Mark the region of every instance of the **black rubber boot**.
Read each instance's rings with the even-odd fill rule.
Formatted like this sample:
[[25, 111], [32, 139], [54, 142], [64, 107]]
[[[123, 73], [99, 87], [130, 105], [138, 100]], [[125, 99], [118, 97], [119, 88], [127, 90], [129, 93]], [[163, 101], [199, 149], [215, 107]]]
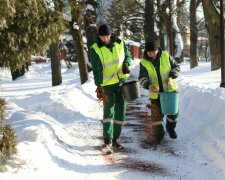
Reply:
[[124, 147], [120, 142], [119, 138], [116, 138], [115, 140], [114, 138], [112, 144], [115, 149], [120, 150], [124, 149]]
[[171, 122], [167, 121], [166, 125], [166, 129], [171, 139], [176, 139], [177, 138], [177, 134], [174, 129], [175, 129], [176, 125], [176, 122]]
[[177, 132], [176, 134], [175, 130], [169, 130], [171, 131], [167, 131], [171, 139], [176, 139], [177, 137]]
[[112, 154], [113, 152], [112, 143], [112, 139], [104, 139], [104, 144], [101, 149], [102, 152], [106, 154]]

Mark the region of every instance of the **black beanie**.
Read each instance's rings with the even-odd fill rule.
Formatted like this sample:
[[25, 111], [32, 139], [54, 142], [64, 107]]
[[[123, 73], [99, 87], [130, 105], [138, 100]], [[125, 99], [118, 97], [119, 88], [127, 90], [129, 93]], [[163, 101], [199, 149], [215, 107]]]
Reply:
[[111, 35], [111, 29], [109, 25], [107, 24], [103, 24], [99, 27], [98, 31], [98, 35], [101, 36], [106, 36]]
[[151, 51], [156, 51], [158, 48], [157, 44], [154, 42], [148, 42], [147, 44], [146, 42], [145, 49], [146, 52]]

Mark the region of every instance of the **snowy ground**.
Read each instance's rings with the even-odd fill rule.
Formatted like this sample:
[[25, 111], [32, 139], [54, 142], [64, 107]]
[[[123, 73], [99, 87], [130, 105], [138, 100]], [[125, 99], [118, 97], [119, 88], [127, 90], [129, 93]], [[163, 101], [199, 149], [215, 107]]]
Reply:
[[[95, 88], [92, 73], [90, 73], [88, 82], [81, 86], [77, 64], [71, 69], [66, 69], [66, 65], [62, 64], [63, 84], [52, 88], [51, 83], [51, 72], [49, 64], [32, 64], [29, 72], [12, 83], [10, 73], [6, 70], [2, 70], [0, 74], [0, 96], [8, 101], [7, 110], [8, 122], [16, 131], [18, 138], [18, 153], [6, 162], [7, 171], [0, 174], [0, 180], [39, 179], [39, 178], [56, 180], [85, 179], [182, 179], [225, 179], [225, 113], [224, 109], [225, 101], [225, 89], [220, 87], [220, 70], [211, 72], [209, 62], [200, 63], [199, 68], [189, 69], [189, 62], [181, 64], [181, 75], [178, 80], [180, 85], [180, 115], [177, 127], [178, 139], [172, 141], [167, 134], [161, 144], [153, 145], [146, 143], [147, 139], [145, 130], [146, 122], [142, 115], [149, 116], [149, 110], [146, 106], [147, 101], [147, 92], [142, 89], [142, 97], [128, 105], [127, 119], [122, 134], [122, 141], [126, 148], [123, 152], [115, 152], [113, 156], [102, 156], [100, 151], [95, 148], [101, 144], [102, 128], [100, 120], [102, 116], [102, 106], [96, 101]], [[133, 63], [132, 76], [138, 77], [138, 59]]]

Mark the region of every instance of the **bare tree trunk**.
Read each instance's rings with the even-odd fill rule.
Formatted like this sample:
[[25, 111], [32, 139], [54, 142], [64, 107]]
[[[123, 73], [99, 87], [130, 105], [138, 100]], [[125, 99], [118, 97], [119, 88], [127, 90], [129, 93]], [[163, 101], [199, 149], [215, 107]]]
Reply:
[[[56, 86], [61, 84], [62, 82], [61, 65], [60, 58], [59, 41], [56, 41], [51, 44], [49, 48], [50, 52], [51, 62], [52, 78], [52, 86]], [[54, 2], [55, 10], [58, 12], [63, 12], [63, 9], [64, 5], [62, 1], [57, 1], [59, 0], [55, 1]], [[57, 36], [58, 38], [58, 35]]]
[[80, 8], [77, 1], [75, 0], [70, 0], [71, 6], [71, 13], [72, 17], [71, 26], [71, 30], [73, 38], [73, 42], [77, 55], [79, 68], [81, 84], [84, 84], [88, 79], [88, 73], [87, 66], [86, 62], [85, 62], [83, 45], [81, 32], [80, 25]]
[[54, 43], [50, 45], [50, 52], [51, 62], [52, 78], [52, 86], [56, 86], [61, 84], [62, 83], [61, 66], [59, 52], [59, 47], [58, 43]]
[[206, 27], [208, 31], [209, 37], [209, 44], [211, 59], [211, 71], [219, 69], [221, 66], [221, 60], [220, 62], [221, 56], [220, 51], [221, 45], [220, 38], [220, 20], [219, 15], [214, 6], [212, 1], [206, 0], [202, 0], [203, 10], [206, 22]]
[[172, 1], [168, 0], [169, 14], [168, 25], [168, 29], [169, 43], [169, 50], [171, 55], [174, 55], [173, 45], [173, 41], [174, 37], [173, 39], [172, 26], [172, 11], [171, 2]]
[[12, 78], [13, 81], [17, 79], [19, 77], [23, 76], [25, 73], [25, 65], [21, 66], [20, 68], [14, 69], [10, 67]]
[[183, 12], [184, 6], [184, 2], [185, 0], [181, 1], [177, 1], [177, 5], [176, 22], [178, 30], [176, 33], [176, 37], [177, 36], [179, 41], [176, 42], [176, 48], [175, 59], [176, 59], [178, 63], [184, 62], [184, 38], [182, 34], [182, 26], [178, 26], [180, 25], [182, 21], [181, 19]]
[[87, 7], [84, 17], [84, 22], [86, 34], [87, 39], [87, 43], [88, 53], [90, 52], [90, 48], [95, 41], [96, 36], [97, 34], [96, 17], [96, 11], [97, 5], [96, 1], [92, 0], [87, 0], [86, 2], [86, 6], [90, 5], [95, 9], [88, 9]]
[[154, 25], [154, 0], [145, 0], [145, 22], [144, 26], [145, 38], [145, 42], [149, 42], [155, 40]]
[[190, 13], [191, 11], [190, 16], [190, 43], [191, 41], [190, 50], [190, 67], [191, 69], [198, 66], [197, 51], [197, 29], [196, 24], [197, 26], [196, 11], [196, 0], [191, 0], [190, 3]]
[[161, 4], [161, 0], [157, 0], [157, 13], [159, 17], [159, 21], [156, 21], [158, 29], [160, 30], [159, 33], [160, 46], [164, 51], [166, 47], [167, 49], [167, 45], [165, 41], [164, 36], [167, 32], [166, 31], [166, 18], [164, 12], [166, 12], [167, 5], [164, 3], [165, 4]]
[[224, 16], [224, 4], [222, 3], [225, 3], [221, 0], [220, 1], [220, 33], [222, 34], [220, 34], [222, 38], [221, 39], [221, 82], [220, 87], [221, 87], [225, 88], [225, 46], [224, 44], [225, 40], [224, 27], [225, 23]]
[[176, 10], [180, 8], [181, 7], [178, 7], [177, 1], [173, 1], [171, 5], [172, 15], [172, 26], [173, 30], [174, 44], [173, 43], [174, 50], [173, 48], [174, 52], [174, 57], [178, 63], [181, 63], [182, 62], [183, 50], [183, 40], [181, 36], [180, 29], [178, 26], [178, 22], [177, 24], [178, 18], [178, 14], [179, 10]]

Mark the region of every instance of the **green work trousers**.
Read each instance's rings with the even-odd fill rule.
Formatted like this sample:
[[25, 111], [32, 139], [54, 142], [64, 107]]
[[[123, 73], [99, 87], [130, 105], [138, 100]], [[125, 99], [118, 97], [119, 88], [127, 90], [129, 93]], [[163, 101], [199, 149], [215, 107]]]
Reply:
[[103, 138], [106, 139], [115, 139], [119, 138], [121, 133], [123, 122], [125, 118], [126, 108], [126, 103], [124, 99], [123, 98], [121, 87], [120, 88], [119, 83], [115, 84], [106, 86], [103, 87], [105, 95], [108, 97], [108, 101], [104, 103], [103, 111]]

